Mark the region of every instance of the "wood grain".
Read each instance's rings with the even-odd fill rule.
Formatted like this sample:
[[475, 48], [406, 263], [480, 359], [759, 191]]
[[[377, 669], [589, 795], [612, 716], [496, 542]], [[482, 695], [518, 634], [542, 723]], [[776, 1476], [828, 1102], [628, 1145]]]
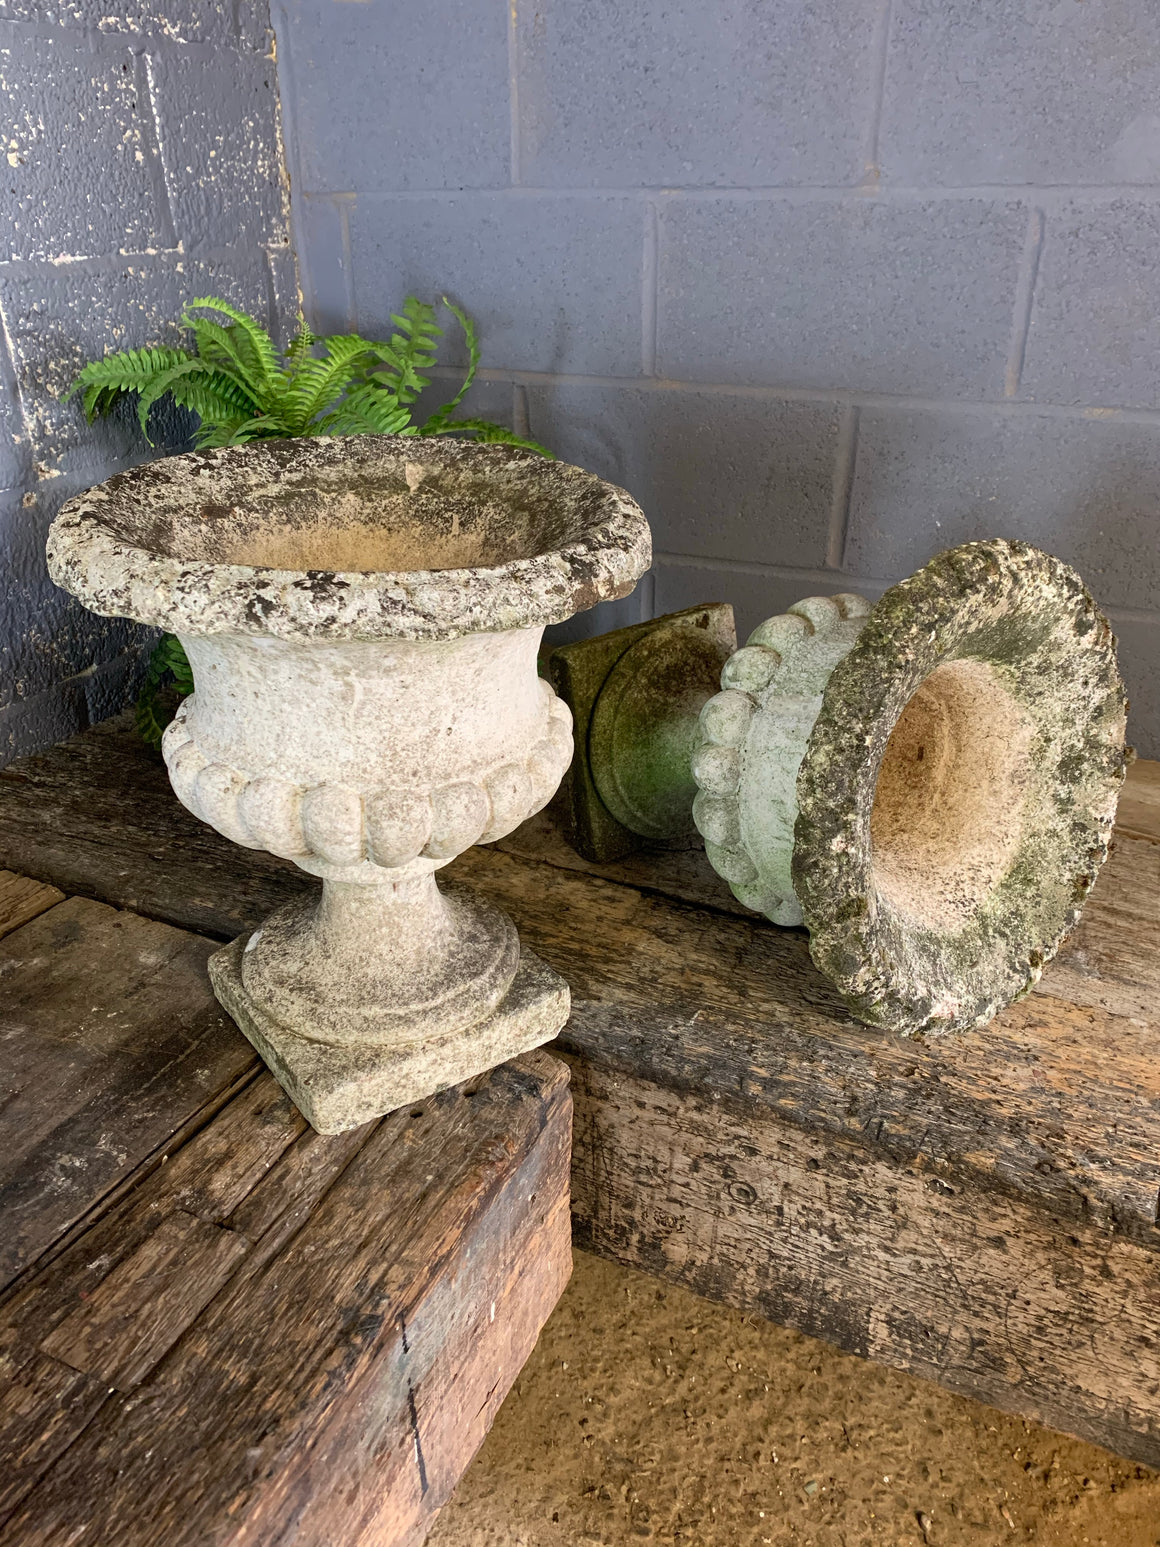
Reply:
[[1160, 844], [1160, 762], [1140, 760], [1130, 766], [1117, 813], [1117, 826], [1125, 835], [1142, 838]]
[[31, 1490], [38, 1480], [84, 1429], [108, 1395], [108, 1385], [45, 1356], [35, 1355], [19, 1369], [0, 1368], [0, 1523]]
[[576, 1061], [573, 1190], [577, 1244], [718, 1299], [1155, 1466], [1160, 1465], [1160, 1254], [1082, 1222], [1065, 1227], [1039, 1209], [996, 1192], [947, 1181], [922, 1167], [901, 1167], [862, 1145], [775, 1121], [759, 1122], [713, 1099], [628, 1078]]
[[40, 1345], [41, 1352], [80, 1372], [90, 1374], [125, 1392], [139, 1384], [187, 1329], [230, 1276], [249, 1246], [244, 1238], [179, 1210], [167, 1216], [141, 1246], [104, 1278], [98, 1286]]
[[9, 871], [0, 871], [0, 939], [49, 908], [64, 900], [64, 894], [55, 888]]
[[[434, 1100], [337, 1139], [297, 1136], [218, 1228], [166, 1209], [185, 1197], [208, 1152], [169, 1189], [176, 1163], [154, 1172], [145, 1185], [151, 1197], [125, 1202], [121, 1220], [154, 1230], [117, 1270], [101, 1262], [109, 1236], [80, 1241], [7, 1306], [9, 1349], [33, 1339], [75, 1358], [77, 1328], [113, 1325], [115, 1303], [141, 1305], [140, 1290], [160, 1261], [163, 1299], [175, 1291], [183, 1243], [196, 1243], [191, 1268], [204, 1259], [206, 1231], [236, 1240], [233, 1277], [191, 1322], [179, 1308], [182, 1334], [129, 1395], [113, 1394], [22, 1499], [0, 1536], [19, 1544], [205, 1544], [399, 1544], [420, 1542], [481, 1440], [571, 1271], [567, 1193], [572, 1107], [562, 1064], [535, 1052]], [[79, 1352], [105, 1369], [109, 1345], [89, 1335]], [[286, 1232], [288, 1210], [309, 1200], [296, 1228]], [[81, 1284], [89, 1296], [83, 1322], [75, 1309]], [[276, 1253], [260, 1249], [271, 1230], [280, 1238]], [[328, 1168], [319, 1157], [330, 1148], [338, 1162]]]
[[0, 1205], [5, 1227], [0, 1239], [0, 1287], [7, 1283], [171, 1135], [257, 1062], [253, 1053], [214, 1000], [204, 971], [211, 944], [161, 924], [84, 899], [70, 899], [49, 908], [0, 941], [0, 1038], [3, 1044], [4, 1103], [0, 1111]]

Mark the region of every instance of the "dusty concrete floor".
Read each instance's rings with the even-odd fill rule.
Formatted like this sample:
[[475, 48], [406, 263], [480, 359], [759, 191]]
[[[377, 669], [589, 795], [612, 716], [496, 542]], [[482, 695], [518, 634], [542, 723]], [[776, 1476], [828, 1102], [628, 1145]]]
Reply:
[[429, 1537], [429, 1547], [616, 1547], [648, 1541], [706, 1547], [1011, 1547], [1160, 1547], [1160, 1477], [1099, 1450], [784, 1330], [579, 1253], [571, 1283], [471, 1468]]

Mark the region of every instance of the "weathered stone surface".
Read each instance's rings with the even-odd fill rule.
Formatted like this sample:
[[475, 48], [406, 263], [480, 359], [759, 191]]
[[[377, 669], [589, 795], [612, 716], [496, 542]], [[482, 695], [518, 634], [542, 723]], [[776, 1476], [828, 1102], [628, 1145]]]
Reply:
[[813, 956], [861, 1019], [906, 1035], [978, 1026], [1031, 988], [1074, 924], [1106, 853], [1124, 768], [1125, 695], [1110, 629], [1074, 570], [1029, 546], [996, 539], [948, 550], [870, 607], [861, 597], [810, 598], [758, 628], [721, 674], [723, 691], [705, 705], [693, 770], [700, 788], [693, 810], [711, 861], [741, 901], [780, 924], [807, 923]]
[[693, 817], [703, 835], [710, 860], [742, 903], [783, 926], [800, 925], [803, 918], [791, 878], [798, 772], [833, 669], [854, 644], [870, 610], [869, 602], [851, 593], [831, 597], [809, 597], [795, 604], [786, 614], [766, 620], [726, 664], [721, 675], [722, 692], [710, 699], [701, 710], [698, 744], [691, 761], [698, 792], [693, 803]]
[[542, 626], [632, 589], [651, 557], [647, 522], [629, 496], [575, 467], [504, 447], [364, 436], [259, 443], [165, 459], [117, 476], [65, 506], [49, 537], [52, 577], [100, 614], [130, 616], [180, 633], [261, 635], [287, 639], [448, 639], [473, 632]]
[[947, 551], [880, 599], [850, 652], [833, 671], [799, 776], [792, 879], [811, 935], [811, 953], [861, 1019], [907, 1034], [941, 1032], [979, 1025], [1031, 988], [1076, 921], [1106, 854], [1125, 766], [1125, 696], [1110, 628], [1075, 571], [1028, 545], [992, 540]]
[[249, 937], [241, 937], [210, 959], [209, 970], [215, 993], [311, 1125], [322, 1134], [342, 1133], [483, 1072], [553, 1039], [569, 1017], [570, 993], [564, 980], [531, 951], [523, 950], [511, 985], [494, 1011], [459, 1032], [428, 1038], [416, 1046], [351, 1043], [340, 1048], [305, 1036], [279, 1021], [246, 991], [244, 980], [245, 955]]
[[192, 665], [196, 689], [166, 732], [163, 749], [178, 799], [233, 842], [281, 855], [324, 882], [322, 893], [288, 905], [214, 960], [217, 992], [310, 1120], [327, 1133], [356, 1125], [550, 1039], [568, 1017], [568, 985], [525, 953], [507, 915], [467, 893], [438, 890], [433, 872], [475, 843], [504, 837], [551, 798], [572, 756], [571, 714], [536, 672], [544, 623], [630, 590], [651, 557], [647, 522], [628, 496], [578, 469], [511, 448], [389, 437], [272, 442], [170, 459], [115, 478], [65, 507], [49, 534], [52, 575], [99, 613], [132, 615], [178, 632]]

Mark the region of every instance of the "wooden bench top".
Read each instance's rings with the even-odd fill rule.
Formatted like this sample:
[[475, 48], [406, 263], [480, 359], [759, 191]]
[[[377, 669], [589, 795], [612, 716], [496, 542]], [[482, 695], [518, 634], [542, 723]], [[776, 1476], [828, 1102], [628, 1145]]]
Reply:
[[[640, 854], [605, 868], [585, 864], [542, 816], [499, 846], [471, 851], [449, 868], [512, 912], [526, 941], [571, 982], [575, 1012], [555, 1047], [571, 1063], [576, 1114], [572, 1185], [578, 1243], [1154, 1464], [1160, 1464], [1160, 1017], [1160, 786], [1155, 765], [1136, 765], [1124, 796], [1116, 846], [1077, 932], [1032, 995], [977, 1032], [930, 1042], [901, 1040], [855, 1023], [811, 964], [805, 935], [747, 915], [698, 854]], [[278, 902], [314, 884], [284, 861], [233, 846], [184, 812], [168, 789], [164, 769], [125, 728], [112, 723], [0, 773], [0, 865], [56, 886], [221, 940], [253, 926]]]
[[141, 1547], [294, 1542], [300, 1547], [420, 1543], [475, 1452], [570, 1275], [568, 1172], [571, 1108], [564, 1065], [536, 1051], [462, 1087], [344, 1135], [326, 1138], [311, 1131], [213, 998], [204, 965], [216, 943], [166, 924], [0, 871], [0, 1038], [4, 1103], [0, 1110], [0, 1540], [23, 1546]]

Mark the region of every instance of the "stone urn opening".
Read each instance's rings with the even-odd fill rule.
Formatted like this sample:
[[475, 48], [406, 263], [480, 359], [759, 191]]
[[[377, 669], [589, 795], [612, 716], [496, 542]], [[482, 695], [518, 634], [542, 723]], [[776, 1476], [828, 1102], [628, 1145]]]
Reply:
[[989, 663], [975, 659], [958, 659], [936, 667], [909, 700], [887, 742], [876, 782], [870, 816], [870, 877], [876, 895], [896, 911], [944, 931], [964, 926], [1008, 870], [1022, 843], [1032, 782], [1033, 721]]
[[196, 687], [165, 734], [163, 750], [177, 797], [230, 840], [285, 857], [323, 881], [322, 894], [290, 904], [210, 960], [215, 991], [315, 1128], [334, 1133], [429, 1094], [553, 1037], [569, 1014], [568, 986], [524, 947], [506, 914], [462, 886], [439, 889], [433, 872], [472, 845], [503, 837], [551, 798], [572, 756], [570, 712], [536, 671], [543, 627], [632, 588], [651, 560], [647, 521], [628, 495], [581, 470], [512, 448], [393, 436], [261, 443], [166, 459], [120, 475], [64, 506], [48, 537], [52, 578], [100, 614], [129, 616], [177, 634], [190, 658]]

